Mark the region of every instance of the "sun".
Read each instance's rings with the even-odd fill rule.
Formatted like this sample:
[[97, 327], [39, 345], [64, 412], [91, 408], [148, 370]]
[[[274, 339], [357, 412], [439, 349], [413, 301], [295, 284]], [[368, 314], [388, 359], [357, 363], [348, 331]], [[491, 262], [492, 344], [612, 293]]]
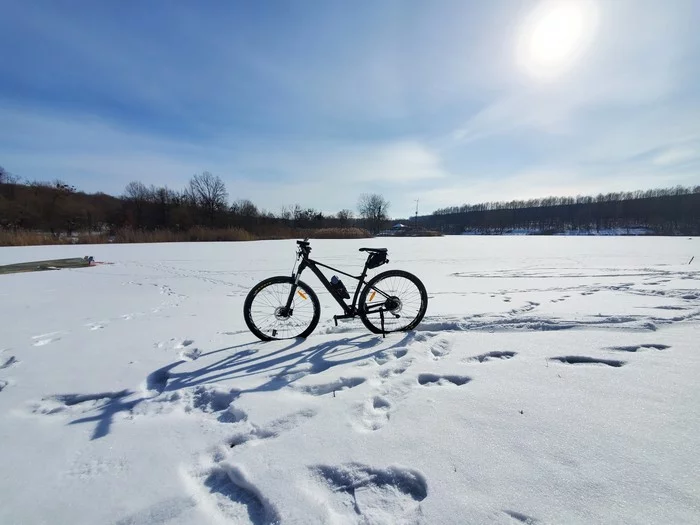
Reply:
[[532, 77], [543, 79], [553, 79], [572, 67], [592, 41], [596, 26], [597, 10], [593, 0], [547, 0], [538, 6], [525, 20], [519, 34], [516, 53], [519, 67]]

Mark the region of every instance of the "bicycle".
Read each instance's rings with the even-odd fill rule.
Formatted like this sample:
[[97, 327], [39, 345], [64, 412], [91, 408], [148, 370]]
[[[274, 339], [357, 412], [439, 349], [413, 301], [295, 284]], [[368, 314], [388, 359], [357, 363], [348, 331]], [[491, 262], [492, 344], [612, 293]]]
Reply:
[[[339, 319], [351, 319], [359, 316], [366, 328], [374, 333], [385, 335], [392, 332], [408, 331], [414, 329], [424, 317], [427, 307], [427, 293], [424, 285], [414, 274], [401, 270], [389, 270], [378, 274], [366, 282], [365, 278], [369, 269], [373, 269], [388, 263], [386, 248], [360, 248], [359, 252], [369, 252], [361, 275], [355, 276], [309, 258], [311, 250], [309, 240], [297, 241], [297, 256], [291, 276], [276, 276], [263, 280], [250, 290], [244, 303], [244, 319], [251, 332], [263, 341], [308, 337], [318, 325], [320, 314], [320, 304], [317, 296], [310, 286], [299, 279], [305, 268], [310, 268], [343, 310], [343, 314], [333, 316], [336, 327]], [[350, 296], [341, 280], [335, 274], [329, 281], [318, 267], [326, 268], [358, 281], [351, 304], [346, 303]]]

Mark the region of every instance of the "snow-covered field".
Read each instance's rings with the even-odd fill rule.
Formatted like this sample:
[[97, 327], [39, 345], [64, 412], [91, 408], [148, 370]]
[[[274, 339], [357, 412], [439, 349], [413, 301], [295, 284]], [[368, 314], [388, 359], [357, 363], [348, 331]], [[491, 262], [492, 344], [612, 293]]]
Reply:
[[461, 237], [312, 241], [312, 258], [353, 271], [362, 267], [361, 245], [389, 247], [390, 264], [379, 269], [402, 268], [422, 278], [430, 294], [427, 316], [416, 332], [381, 337], [368, 333], [358, 320], [334, 327], [331, 318], [339, 309], [310, 273], [303, 278], [319, 292], [323, 308], [319, 329], [305, 341], [258, 342], [246, 329], [241, 313], [250, 286], [268, 276], [291, 273], [295, 242], [0, 248], [0, 263], [88, 255], [114, 264], [92, 268], [0, 276], [0, 524], [145, 524], [488, 523], [655, 523], [700, 523], [700, 238]]

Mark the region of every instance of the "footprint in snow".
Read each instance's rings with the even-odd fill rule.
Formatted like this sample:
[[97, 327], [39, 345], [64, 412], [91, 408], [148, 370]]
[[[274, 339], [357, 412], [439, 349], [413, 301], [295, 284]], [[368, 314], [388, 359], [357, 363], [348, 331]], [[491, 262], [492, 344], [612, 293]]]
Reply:
[[175, 367], [180, 365], [182, 362], [176, 362], [165, 366], [152, 372], [147, 376], [145, 388], [148, 391], [154, 391], [159, 394], [165, 391], [170, 377], [170, 370]]
[[452, 350], [452, 342], [448, 338], [444, 337], [440, 337], [438, 340], [431, 344], [429, 348], [430, 354], [433, 359], [437, 360], [450, 354]]
[[[217, 522], [236, 523], [248, 522], [257, 525], [280, 523], [281, 517], [275, 508], [255, 485], [249, 479], [248, 475], [239, 467], [228, 463], [219, 462], [210, 467], [192, 471], [188, 475], [193, 485], [197, 486], [213, 504], [205, 506], [211, 520]], [[198, 493], [197, 500], [202, 497]]]
[[502, 511], [515, 520], [526, 525], [536, 525], [540, 522], [536, 519], [526, 515], [518, 512], [507, 510]]
[[597, 358], [586, 356], [562, 356], [558, 357], [549, 358], [553, 361], [558, 361], [563, 363], [576, 365], [581, 364], [595, 365], [600, 364], [612, 367], [621, 367], [627, 363], [625, 361]]
[[60, 340], [60, 338], [47, 338], [43, 339], [37, 339], [33, 345], [34, 346], [38, 347], [47, 345], [53, 342]]
[[35, 336], [31, 337], [34, 341], [33, 346], [38, 347], [47, 345], [57, 341], [61, 340], [61, 337], [66, 333], [62, 332], [54, 332]]
[[354, 388], [365, 382], [365, 378], [359, 377], [355, 377], [351, 378], [342, 378], [330, 383], [311, 385], [294, 386], [290, 387], [294, 390], [315, 396], [320, 396], [345, 390]]
[[381, 382], [382, 388], [374, 393], [362, 403], [356, 405], [353, 425], [358, 432], [376, 431], [388, 423], [392, 415], [404, 400], [415, 390], [415, 378], [409, 377], [399, 378], [411, 364], [403, 362], [401, 368], [391, 368], [381, 371], [379, 376], [385, 379]]
[[243, 411], [232, 406], [232, 403], [240, 396], [240, 391], [236, 389], [223, 389], [215, 386], [201, 385], [196, 387], [193, 392], [187, 396], [190, 399], [186, 402], [185, 411], [189, 413], [194, 410], [198, 410], [206, 413], [219, 414], [217, 419], [221, 422], [226, 423], [233, 423], [246, 420], [248, 415]]
[[194, 340], [190, 339], [181, 339], [171, 338], [170, 340], [154, 343], [154, 348], [161, 349], [166, 349], [183, 350], [180, 353], [180, 357], [186, 360], [195, 360], [202, 354], [197, 348], [189, 348], [194, 344]]
[[412, 360], [409, 360], [400, 365], [393, 368], [387, 368], [379, 372], [379, 376], [384, 379], [387, 379], [391, 377], [401, 375], [407, 371], [409, 367], [413, 362]]
[[233, 405], [240, 394], [239, 390], [210, 385], [200, 385], [196, 387], [170, 391], [164, 391], [143, 399], [132, 411], [132, 415], [144, 415], [148, 416], [172, 413], [173, 411], [180, 410], [187, 414], [202, 413], [213, 415], [221, 423], [236, 423], [247, 420], [247, 414]]
[[460, 386], [464, 385], [471, 381], [471, 378], [466, 376], [452, 375], [448, 375], [442, 376], [429, 373], [425, 373], [418, 376], [418, 384], [425, 386], [450, 386], [448, 385]]
[[511, 351], [493, 351], [483, 354], [466, 359], [468, 361], [477, 361], [481, 363], [495, 359], [500, 359], [505, 360], [513, 358], [518, 353]]
[[670, 346], [662, 344], [642, 344], [640, 345], [622, 346], [612, 347], [609, 349], [616, 351], [632, 352], [636, 352], [648, 349], [659, 350], [665, 350], [670, 348]]
[[382, 428], [385, 424], [389, 422], [392, 405], [387, 399], [379, 395], [377, 395], [365, 402], [360, 409], [360, 416], [359, 421], [360, 425], [358, 430], [363, 430], [376, 431]]
[[136, 313], [132, 313], [121, 315], [119, 318], [125, 321], [129, 321], [134, 319], [145, 315], [143, 312], [134, 312]]
[[345, 517], [344, 523], [423, 523], [421, 503], [428, 495], [428, 487], [426, 479], [420, 471], [394, 466], [383, 468], [376, 468], [358, 463], [336, 465], [317, 465], [309, 468], [323, 490], [322, 495], [336, 517]]
[[314, 417], [318, 413], [312, 409], [305, 409], [278, 419], [264, 426], [259, 426], [252, 423], [248, 423], [248, 429], [235, 435], [228, 443], [230, 448], [234, 448], [253, 441], [270, 439], [278, 437], [283, 433], [291, 430], [299, 426], [305, 421]]
[[15, 365], [19, 363], [19, 359], [18, 361], [14, 355], [13, 355], [0, 364], [0, 369], [5, 369]]
[[182, 352], [179, 354], [181, 359], [189, 361], [194, 361], [198, 359], [202, 354], [202, 352], [197, 348], [193, 348]]
[[376, 355], [373, 358], [377, 364], [382, 365], [386, 364], [390, 361], [400, 359], [407, 355], [408, 351], [407, 349], [395, 349], [393, 350], [387, 350], [380, 352]]

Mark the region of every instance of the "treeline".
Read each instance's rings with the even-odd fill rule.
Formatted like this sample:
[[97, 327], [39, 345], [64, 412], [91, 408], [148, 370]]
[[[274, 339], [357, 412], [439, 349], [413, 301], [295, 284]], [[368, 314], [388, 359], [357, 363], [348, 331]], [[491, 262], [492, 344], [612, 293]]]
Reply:
[[700, 186], [690, 188], [678, 186], [673, 188], [602, 194], [594, 196], [559, 197], [501, 202], [491, 202], [438, 209], [431, 215], [420, 220], [425, 226], [438, 229], [445, 233], [505, 233], [514, 230], [545, 234], [566, 232], [597, 233], [606, 230], [619, 230], [645, 229], [650, 233], [666, 235], [700, 235]]
[[[326, 230], [325, 236], [332, 236], [331, 230], [337, 230], [338, 236], [368, 236], [369, 232], [362, 233], [361, 228], [382, 229], [387, 218], [385, 213], [379, 217], [363, 206], [366, 196], [361, 196], [359, 204], [360, 217], [356, 218], [351, 210], [345, 208], [332, 216], [297, 204], [285, 207], [276, 213], [259, 208], [250, 200], [238, 199], [231, 202], [225, 185], [221, 178], [206, 172], [193, 176], [184, 189], [176, 190], [167, 187], [147, 186], [139, 181], [129, 182], [120, 198], [102, 193], [87, 194], [60, 180], [49, 182], [34, 182], [22, 181], [0, 168], [0, 231], [41, 231], [56, 237], [73, 235], [77, 232], [103, 233], [114, 237], [120, 233], [123, 238], [133, 238], [123, 232], [189, 232], [218, 231], [236, 228], [263, 238], [295, 237], [303, 230]], [[162, 237], [170, 239], [172, 235]]]

